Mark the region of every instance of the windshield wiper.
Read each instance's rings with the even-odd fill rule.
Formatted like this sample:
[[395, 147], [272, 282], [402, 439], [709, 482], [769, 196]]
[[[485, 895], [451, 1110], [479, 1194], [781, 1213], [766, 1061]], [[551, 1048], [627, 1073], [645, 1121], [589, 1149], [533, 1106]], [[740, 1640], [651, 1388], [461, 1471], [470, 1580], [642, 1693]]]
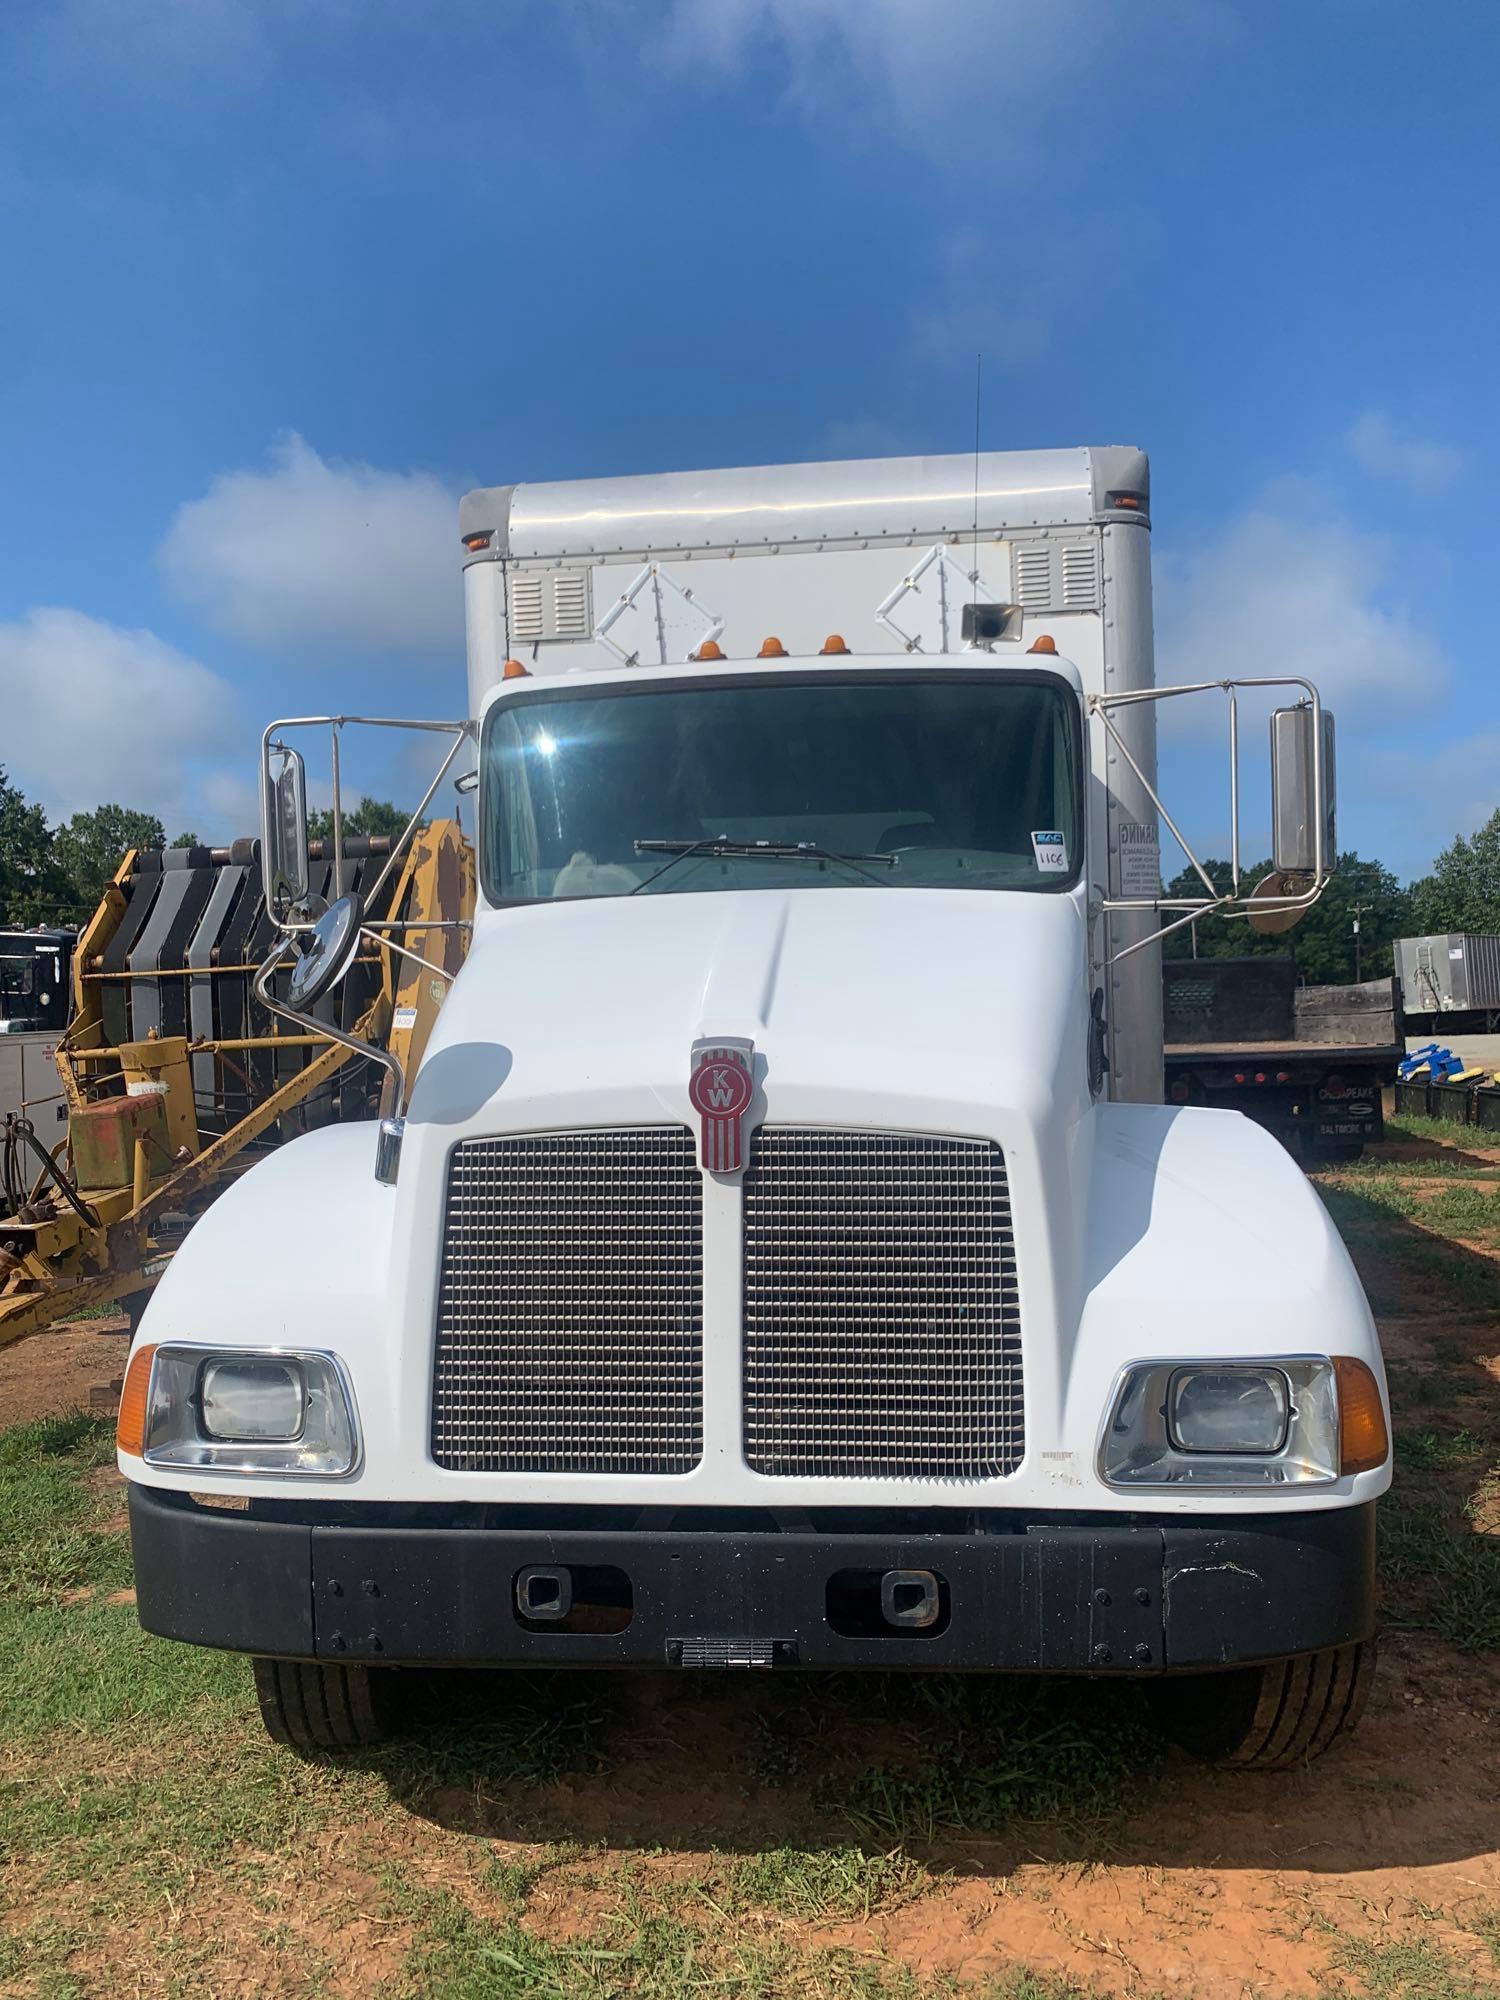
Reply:
[[811, 859], [844, 864], [872, 881], [882, 881], [866, 864], [877, 864], [892, 868], [898, 865], [898, 856], [885, 853], [844, 853], [809, 842], [779, 842], [734, 840], [724, 835], [693, 840], [635, 839], [633, 846], [636, 853], [663, 853], [673, 857], [629, 893], [635, 894], [648, 887], [680, 862], [693, 855], [734, 858]]

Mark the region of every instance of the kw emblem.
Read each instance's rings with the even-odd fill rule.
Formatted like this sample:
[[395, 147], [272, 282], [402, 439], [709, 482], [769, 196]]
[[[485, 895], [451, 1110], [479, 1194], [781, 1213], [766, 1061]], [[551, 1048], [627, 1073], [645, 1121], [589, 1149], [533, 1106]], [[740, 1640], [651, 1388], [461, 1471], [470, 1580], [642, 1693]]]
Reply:
[[743, 1121], [753, 1095], [752, 1068], [753, 1044], [722, 1042], [694, 1045], [689, 1083], [689, 1098], [701, 1121], [700, 1163], [705, 1172], [738, 1173], [743, 1167]]

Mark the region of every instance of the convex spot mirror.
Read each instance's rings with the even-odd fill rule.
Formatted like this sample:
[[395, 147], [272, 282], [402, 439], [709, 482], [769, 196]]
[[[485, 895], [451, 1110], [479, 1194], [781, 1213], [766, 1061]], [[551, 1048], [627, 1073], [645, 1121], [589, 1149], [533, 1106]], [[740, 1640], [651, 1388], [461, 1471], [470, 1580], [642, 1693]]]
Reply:
[[352, 893], [339, 898], [323, 914], [309, 932], [301, 934], [305, 941], [293, 965], [288, 991], [289, 1005], [299, 1011], [305, 1011], [325, 996], [344, 978], [353, 962], [359, 945], [362, 908], [360, 896]]
[[[1319, 869], [1332, 870], [1336, 860], [1335, 724], [1331, 712], [1321, 709], [1322, 743], [1318, 743], [1315, 711], [1308, 702], [1276, 711], [1271, 715], [1271, 750], [1273, 861], [1275, 869], [1284, 874], [1313, 877]], [[1320, 856], [1318, 815], [1321, 802], [1322, 839]]]
[[265, 770], [262, 815], [262, 865], [264, 894], [268, 909], [274, 913], [305, 903], [310, 887], [308, 849], [306, 777], [303, 756], [286, 745], [273, 744], [269, 755], [281, 758], [280, 769], [273, 773], [268, 762]]

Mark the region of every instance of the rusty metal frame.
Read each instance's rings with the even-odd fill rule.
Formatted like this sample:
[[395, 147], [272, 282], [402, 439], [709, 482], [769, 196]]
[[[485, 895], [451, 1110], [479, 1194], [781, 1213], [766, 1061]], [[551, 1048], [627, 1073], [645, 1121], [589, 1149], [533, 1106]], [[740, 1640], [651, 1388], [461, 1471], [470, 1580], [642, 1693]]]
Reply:
[[[154, 1234], [163, 1216], [199, 1199], [218, 1181], [241, 1167], [244, 1151], [347, 1064], [359, 1060], [358, 1052], [328, 1037], [273, 1033], [260, 1037], [191, 1040], [192, 1053], [316, 1047], [320, 1052], [227, 1130], [154, 1184], [139, 1203], [125, 1187], [90, 1196], [101, 1223], [90, 1229], [67, 1207], [52, 1207], [43, 1220], [0, 1222], [13, 1237], [31, 1237], [31, 1246], [7, 1276], [0, 1275], [0, 1347], [43, 1329], [64, 1314], [138, 1294], [153, 1287], [174, 1252]], [[468, 925], [448, 913], [474, 907], [474, 854], [455, 821], [438, 821], [418, 831], [410, 841], [390, 902], [390, 928], [403, 930], [417, 950], [394, 952], [380, 939], [381, 988], [355, 1025], [355, 1035], [398, 1053], [409, 1075], [420, 1062], [436, 1013], [467, 951]], [[87, 1103], [84, 1073], [121, 1058], [104, 1040], [98, 981], [85, 972], [111, 940], [127, 906], [124, 888], [137, 859], [134, 850], [126, 856], [77, 944], [73, 972], [75, 1017], [55, 1051], [59, 1074], [70, 1111]]]

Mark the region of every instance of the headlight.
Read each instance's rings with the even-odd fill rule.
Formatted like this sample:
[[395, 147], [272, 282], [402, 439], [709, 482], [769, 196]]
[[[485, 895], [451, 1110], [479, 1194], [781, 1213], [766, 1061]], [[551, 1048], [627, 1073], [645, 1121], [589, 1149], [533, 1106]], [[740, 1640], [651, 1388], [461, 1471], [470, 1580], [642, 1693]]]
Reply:
[[1102, 1478], [1114, 1486], [1266, 1487], [1330, 1482], [1340, 1475], [1340, 1409], [1335, 1362], [1325, 1357], [1293, 1357], [1270, 1362], [1166, 1361], [1139, 1364], [1127, 1370], [1119, 1383], [1105, 1427], [1099, 1459]]
[[302, 1433], [307, 1401], [304, 1370], [300, 1359], [244, 1358], [204, 1362], [200, 1378], [199, 1403], [205, 1435], [216, 1440], [248, 1442], [292, 1442]]
[[1287, 1377], [1278, 1369], [1255, 1369], [1194, 1367], [1175, 1371], [1168, 1388], [1168, 1428], [1171, 1441], [1183, 1452], [1270, 1454], [1279, 1451], [1286, 1440], [1290, 1408], [1290, 1392]]
[[[198, 1470], [340, 1477], [355, 1469], [360, 1451], [353, 1394], [337, 1357], [323, 1352], [234, 1350], [162, 1344], [153, 1353], [142, 1349], [131, 1362], [132, 1376], [140, 1362], [150, 1371], [145, 1390], [140, 1452], [149, 1465]], [[130, 1449], [122, 1421], [122, 1446]]]

